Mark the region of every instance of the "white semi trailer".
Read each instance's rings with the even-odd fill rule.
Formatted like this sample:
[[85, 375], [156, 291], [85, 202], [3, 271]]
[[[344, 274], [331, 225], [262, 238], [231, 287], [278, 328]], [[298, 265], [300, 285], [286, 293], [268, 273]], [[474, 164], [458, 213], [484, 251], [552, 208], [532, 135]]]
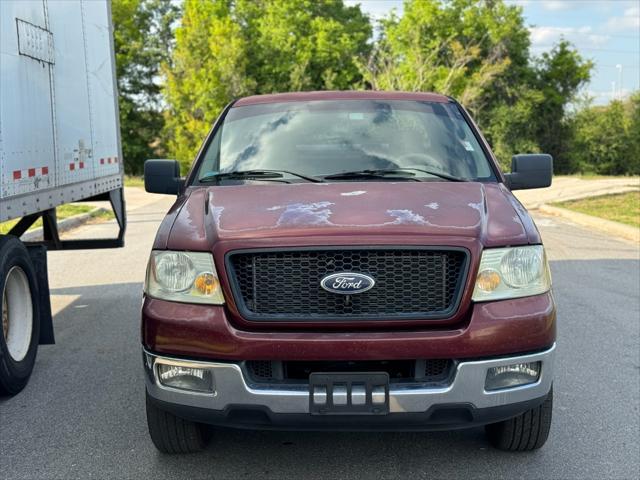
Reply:
[[[122, 247], [124, 241], [125, 219], [123, 192], [123, 167], [120, 140], [112, 22], [109, 0], [0, 0], [0, 223], [18, 219], [8, 233], [0, 236], [0, 301], [2, 316], [0, 335], [0, 395], [11, 395], [20, 391], [27, 383], [34, 365], [38, 344], [54, 343], [46, 264], [46, 250]], [[119, 232], [113, 239], [62, 240], [57, 231], [56, 206], [83, 200], [109, 200], [117, 220]], [[42, 241], [28, 242], [19, 239], [38, 218], [43, 220]]]

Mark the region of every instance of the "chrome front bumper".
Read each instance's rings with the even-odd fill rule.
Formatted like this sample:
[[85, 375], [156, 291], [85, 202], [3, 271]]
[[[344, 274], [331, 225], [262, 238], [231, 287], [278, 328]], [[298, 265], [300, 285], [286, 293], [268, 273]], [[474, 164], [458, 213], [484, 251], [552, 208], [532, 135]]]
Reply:
[[[455, 376], [448, 386], [436, 387], [418, 383], [389, 384], [389, 413], [419, 413], [441, 404], [469, 404], [478, 409], [503, 406], [538, 399], [548, 394], [552, 386], [555, 343], [549, 350], [533, 354], [474, 361], [462, 361], [458, 363]], [[236, 405], [265, 408], [276, 414], [300, 414], [309, 413], [309, 393], [307, 385], [255, 385], [248, 383], [238, 363], [187, 361], [159, 356], [143, 351], [147, 392], [152, 398], [166, 403], [218, 411], [223, 411], [229, 407]], [[158, 363], [210, 369], [214, 376], [215, 390], [214, 394], [196, 393], [167, 387], [159, 384], [156, 367]], [[487, 370], [492, 367], [537, 361], [542, 362], [541, 375], [536, 383], [495, 391], [488, 391], [484, 388]]]

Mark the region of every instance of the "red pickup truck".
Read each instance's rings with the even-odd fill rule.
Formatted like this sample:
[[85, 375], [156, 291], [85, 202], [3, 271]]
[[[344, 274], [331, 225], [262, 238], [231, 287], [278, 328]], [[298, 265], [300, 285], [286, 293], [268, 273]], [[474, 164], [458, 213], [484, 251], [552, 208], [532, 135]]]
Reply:
[[146, 191], [178, 195], [160, 227], [149, 260], [142, 311], [143, 364], [146, 374], [147, 418], [151, 439], [160, 451], [171, 453], [196, 451], [206, 445], [211, 425], [261, 429], [416, 430], [452, 429], [484, 425], [491, 444], [505, 450], [532, 450], [544, 445], [551, 425], [553, 367], [556, 333], [556, 314], [547, 259], [535, 223], [510, 190], [543, 187], [551, 184], [552, 162], [550, 155], [514, 155], [511, 174], [502, 174], [489, 146], [464, 108], [449, 97], [426, 93], [374, 92], [309, 92], [246, 97], [227, 105], [207, 137], [187, 177], [181, 179], [177, 161], [149, 160], [145, 166]]

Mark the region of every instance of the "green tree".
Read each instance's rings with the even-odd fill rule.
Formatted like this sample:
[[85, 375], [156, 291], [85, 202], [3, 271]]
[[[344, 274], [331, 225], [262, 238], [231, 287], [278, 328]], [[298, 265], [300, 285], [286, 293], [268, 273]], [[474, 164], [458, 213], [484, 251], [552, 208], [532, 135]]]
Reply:
[[535, 127], [535, 137], [542, 151], [550, 153], [554, 156], [554, 169], [556, 173], [572, 173], [576, 167], [571, 161], [570, 148], [572, 140], [573, 131], [566, 119], [566, 109], [569, 103], [575, 99], [579, 89], [589, 81], [593, 64], [589, 61], [584, 61], [567, 41], [563, 40], [549, 52], [545, 52], [537, 62], [536, 67], [535, 87], [543, 94], [544, 100], [535, 110], [534, 115], [531, 120]]
[[612, 175], [635, 174], [640, 174], [640, 153], [638, 136], [640, 136], [640, 93], [637, 93], [625, 102], [619, 101], [613, 101], [605, 106], [589, 106], [580, 110], [571, 121], [571, 126], [575, 132], [571, 146], [572, 159], [578, 170], [584, 173], [591, 173]]
[[448, 2], [437, 0], [405, 0], [403, 15], [399, 19], [394, 13], [380, 22], [380, 37], [372, 54], [367, 61], [360, 64], [365, 80], [371, 88], [385, 90], [434, 91], [457, 98], [476, 115], [484, 108], [491, 92], [502, 77], [513, 76], [516, 71], [526, 65], [528, 58], [529, 37], [519, 7], [509, 6], [500, 1], [453, 0]]
[[347, 7], [342, 0], [237, 0], [235, 11], [240, 23], [245, 25], [244, 34], [250, 47], [249, 52], [252, 63], [248, 73], [255, 81], [257, 93], [267, 93], [297, 90], [350, 89], [362, 78], [353, 58], [369, 51], [368, 41], [371, 35], [369, 19], [361, 12], [359, 6]]
[[220, 0], [212, 1], [186, 0], [181, 24], [176, 31], [176, 44], [171, 64], [166, 64], [164, 70], [167, 78], [165, 91], [168, 107], [165, 113], [166, 123], [165, 133], [168, 138], [168, 146], [172, 156], [182, 161], [185, 166], [189, 165], [208, 130], [224, 105], [234, 98], [251, 93], [255, 84], [246, 74], [248, 61], [247, 54], [248, 47], [240, 26], [232, 16], [231, 2]]
[[630, 119], [629, 130], [629, 151], [630, 157], [628, 163], [627, 173], [635, 175], [640, 175], [640, 91], [636, 91], [629, 99], [628, 106]]
[[567, 118], [567, 108], [574, 101], [579, 90], [589, 80], [592, 63], [583, 59], [568, 42], [561, 40], [550, 52], [546, 52], [539, 58], [534, 60], [527, 68], [522, 70], [517, 78], [511, 79], [499, 98], [491, 103], [491, 107], [485, 110], [480, 120], [487, 136], [504, 168], [508, 168], [511, 156], [516, 153], [529, 153], [543, 152], [552, 154], [554, 158], [554, 173], [571, 173], [578, 167], [573, 163], [570, 151], [572, 143], [573, 129]]
[[176, 31], [176, 44], [171, 63], [165, 69], [167, 80], [165, 93], [168, 105], [165, 131], [169, 139], [169, 151], [186, 166], [190, 165], [204, 136], [225, 104], [240, 95], [293, 91], [298, 90], [349, 89], [362, 79], [354, 59], [368, 54], [371, 29], [368, 19], [357, 7], [346, 7], [342, 0], [327, 0], [319, 2], [314, 0], [186, 0], [181, 24]]
[[434, 91], [455, 97], [472, 113], [493, 147], [504, 168], [508, 168], [513, 153], [545, 151], [554, 155], [559, 171], [571, 171], [567, 153], [571, 133], [564, 121], [566, 107], [574, 98], [580, 87], [588, 81], [591, 63], [585, 62], [567, 42], [562, 41], [550, 52], [531, 62], [529, 32], [525, 25], [520, 7], [505, 4], [502, 0], [478, 2], [474, 0], [405, 0], [403, 16], [399, 18], [394, 14], [382, 20], [380, 37], [371, 56], [360, 64], [366, 83], [373, 89], [394, 89], [414, 91]]
[[159, 70], [161, 63], [168, 60], [173, 36], [171, 26], [179, 14], [179, 8], [173, 3], [162, 0], [115, 0], [112, 4], [112, 15], [114, 27], [114, 41], [116, 57], [116, 68], [119, 96], [120, 119], [123, 153], [126, 173], [141, 174], [144, 161], [155, 154], [161, 153], [161, 132], [163, 127], [162, 102], [159, 81]]
[[536, 113], [545, 100], [544, 95], [541, 91], [524, 85], [519, 92], [504, 97], [487, 108], [482, 120], [482, 126], [496, 156], [499, 160], [503, 169], [509, 171], [512, 156], [517, 153], [532, 153], [541, 152], [537, 137], [537, 130]]
[[182, 22], [176, 31], [176, 46], [170, 60], [165, 62], [166, 89], [165, 134], [170, 152], [186, 166], [190, 164], [204, 136], [225, 104], [238, 96], [286, 91], [361, 88], [438, 92], [454, 96], [471, 111], [504, 167], [508, 168], [512, 154], [544, 151], [554, 156], [557, 173], [573, 172], [578, 166], [572, 153], [575, 124], [568, 118], [567, 109], [575, 100], [576, 94], [589, 79], [592, 64], [580, 57], [568, 42], [563, 40], [550, 51], [535, 59], [531, 59], [529, 34], [520, 7], [506, 4], [503, 0], [405, 0], [403, 14], [399, 17], [393, 13], [381, 21], [374, 40], [370, 21], [357, 6], [348, 7], [340, 0], [185, 0]]

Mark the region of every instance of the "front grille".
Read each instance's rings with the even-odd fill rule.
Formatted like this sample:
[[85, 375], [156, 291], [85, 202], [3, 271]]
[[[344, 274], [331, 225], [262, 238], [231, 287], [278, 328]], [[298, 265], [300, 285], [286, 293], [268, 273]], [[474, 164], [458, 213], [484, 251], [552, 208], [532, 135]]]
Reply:
[[349, 372], [355, 373], [374, 372], [386, 372], [392, 382], [413, 382], [438, 383], [447, 381], [451, 376], [455, 361], [448, 359], [429, 359], [425, 360], [406, 360], [350, 361], [280, 361], [254, 360], [246, 362], [246, 370], [251, 380], [256, 383], [282, 383], [307, 381], [311, 373], [326, 373]]
[[[459, 301], [467, 265], [467, 253], [460, 249], [426, 249], [422, 248], [384, 249], [370, 249], [290, 250], [230, 253], [227, 266], [236, 302], [242, 315], [251, 320], [311, 320], [427, 318], [446, 318], [456, 310]], [[343, 295], [325, 291], [319, 284], [325, 276], [341, 272], [356, 272], [374, 277], [375, 285], [371, 290], [357, 294]]]

